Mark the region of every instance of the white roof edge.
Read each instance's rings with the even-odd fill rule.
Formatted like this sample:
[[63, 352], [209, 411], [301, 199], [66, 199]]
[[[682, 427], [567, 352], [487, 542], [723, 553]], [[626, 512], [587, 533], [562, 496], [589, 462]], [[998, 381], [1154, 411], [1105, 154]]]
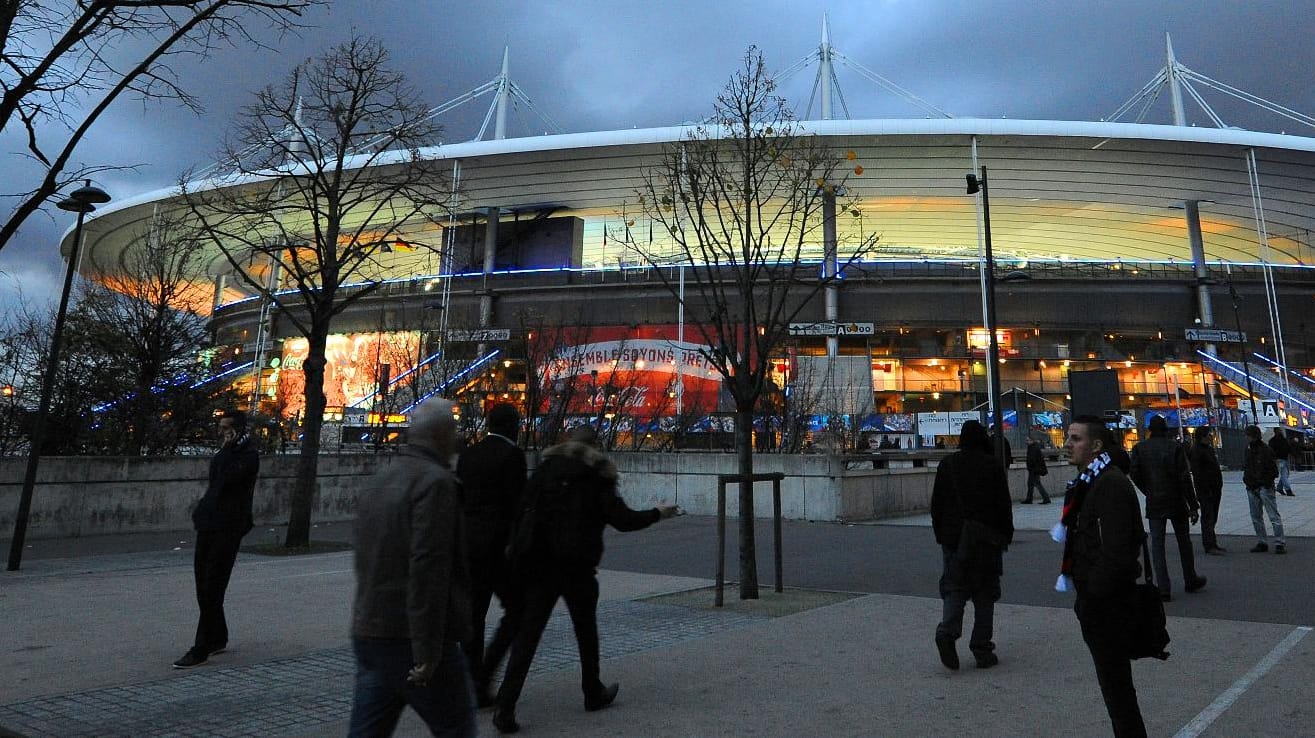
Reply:
[[[1234, 128], [1213, 128], [1131, 123], [1009, 119], [953, 118], [949, 119], [879, 119], [808, 121], [798, 123], [803, 131], [821, 136], [875, 136], [926, 135], [1033, 136], [1169, 141], [1277, 149], [1315, 153], [1315, 138], [1283, 134], [1264, 133]], [[422, 155], [433, 160], [454, 160], [481, 156], [600, 147], [674, 143], [686, 138], [697, 126], [684, 125], [652, 128], [563, 134], [446, 144], [421, 150]], [[98, 210], [89, 220], [144, 204], [172, 198], [181, 194], [179, 186], [170, 186], [125, 198]], [[256, 181], [259, 177], [223, 177], [191, 183], [199, 189]], [[386, 159], [379, 159], [376, 164], [387, 164]]]

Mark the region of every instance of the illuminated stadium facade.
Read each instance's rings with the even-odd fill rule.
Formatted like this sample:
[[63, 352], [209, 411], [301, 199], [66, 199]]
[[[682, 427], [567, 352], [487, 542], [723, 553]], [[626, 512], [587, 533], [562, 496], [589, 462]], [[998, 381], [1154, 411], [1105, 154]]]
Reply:
[[[1289, 426], [1309, 427], [1315, 407], [1312, 301], [1315, 296], [1315, 138], [1218, 128], [1130, 123], [933, 118], [904, 120], [819, 120], [800, 125], [854, 165], [846, 185], [858, 208], [837, 218], [838, 249], [878, 234], [878, 246], [840, 282], [835, 316], [828, 315], [820, 295], [801, 321], [852, 326], [834, 341], [836, 355], [869, 368], [871, 405], [849, 407], [853, 430], [903, 434], [916, 413], [970, 411], [986, 402], [980, 200], [965, 193], [964, 174], [988, 166], [1004, 411], [1021, 428], [1049, 429], [1069, 400], [1070, 371], [1116, 370], [1123, 409], [1171, 414], [1186, 424], [1239, 421], [1230, 411], [1245, 394], [1244, 346], [1256, 395], [1275, 401]], [[377, 408], [381, 364], [394, 393], [463, 392], [473, 405], [501, 398], [558, 407], [567, 415], [611, 418], [621, 411], [612, 374], [645, 372], [647, 419], [633, 418], [630, 431], [658, 429], [660, 419], [678, 414], [672, 388], [703, 369], [634, 358], [676, 343], [682, 320], [677, 302], [655, 272], [677, 273], [679, 265], [649, 266], [627, 243], [661, 252], [664, 235], [635, 206], [644, 168], [690, 135], [690, 128], [676, 127], [448, 143], [425, 154], [452, 166], [460, 187], [459, 214], [445, 222], [408, 224], [373, 276], [387, 283], [335, 322], [342, 378], [330, 394], [331, 413]], [[273, 410], [295, 418], [297, 340], [216, 254], [197, 286], [214, 293], [212, 324], [221, 369]], [[168, 207], [180, 196], [172, 189], [118, 202], [89, 218], [83, 272], [114, 264], [161, 205]], [[589, 386], [583, 395], [565, 401], [545, 355], [561, 357], [566, 345], [542, 346], [544, 326], [571, 327], [570, 347], [621, 346], [622, 365], [615, 353], [574, 365], [572, 375]], [[789, 385], [827, 346], [826, 329], [802, 329], [780, 353], [776, 382]], [[1244, 345], [1188, 331], [1239, 328], [1250, 340]], [[687, 334], [680, 348], [697, 351], [697, 343]], [[846, 411], [814, 406], [812, 416]], [[715, 397], [703, 415], [716, 416]]]

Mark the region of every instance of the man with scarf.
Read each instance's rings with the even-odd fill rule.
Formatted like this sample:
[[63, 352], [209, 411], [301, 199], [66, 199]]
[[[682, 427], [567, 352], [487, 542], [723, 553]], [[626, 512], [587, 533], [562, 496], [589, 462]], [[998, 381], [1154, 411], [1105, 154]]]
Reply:
[[968, 644], [978, 668], [989, 668], [999, 663], [993, 640], [993, 608], [1001, 593], [1002, 553], [1012, 540], [1014, 530], [1008, 482], [1000, 459], [994, 455], [990, 439], [980, 421], [969, 420], [962, 427], [958, 450], [941, 461], [937, 468], [931, 501], [933, 531], [943, 553], [943, 572], [939, 583], [943, 606], [942, 620], [936, 630], [935, 641], [941, 661], [948, 668], [958, 670], [960, 661], [954, 644], [961, 635], [965, 605], [971, 600], [974, 606], [974, 624]]
[[1147, 735], [1132, 679], [1128, 637], [1128, 611], [1140, 568], [1138, 554], [1145, 536], [1135, 490], [1125, 474], [1113, 464], [1106, 449], [1107, 439], [1102, 421], [1085, 415], [1070, 425], [1065, 446], [1080, 475], [1067, 486], [1060, 535], [1064, 543], [1060, 588], [1071, 582], [1077, 594], [1074, 608], [1093, 662], [1105, 703], [1116, 737]]
[[224, 599], [241, 540], [253, 527], [253, 495], [259, 469], [258, 453], [247, 431], [245, 414], [235, 409], [225, 409], [218, 414], [218, 433], [221, 447], [210, 462], [207, 489], [192, 514], [196, 536], [194, 555], [194, 577], [199, 616], [193, 647], [172, 664], [177, 669], [191, 668], [206, 663], [208, 657], [226, 650], [229, 635], [224, 610]]

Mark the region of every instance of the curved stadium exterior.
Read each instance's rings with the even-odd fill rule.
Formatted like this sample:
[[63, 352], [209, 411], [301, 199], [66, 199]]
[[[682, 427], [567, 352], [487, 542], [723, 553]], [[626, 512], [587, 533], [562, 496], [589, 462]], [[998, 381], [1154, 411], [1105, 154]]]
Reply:
[[[991, 230], [997, 271], [1029, 275], [997, 286], [998, 323], [1004, 343], [1000, 376], [1020, 428], [1048, 429], [1047, 412], [1069, 404], [1069, 372], [1110, 368], [1118, 373], [1121, 406], [1141, 414], [1173, 411], [1183, 424], [1239, 421], [1227, 413], [1243, 392], [1242, 349], [1252, 351], [1257, 395], [1278, 400], [1291, 425], [1308, 426], [1315, 399], [1304, 392], [1315, 357], [1311, 352], [1315, 202], [1315, 139], [1240, 130], [1140, 124], [1009, 120], [824, 120], [800, 124], [840, 154], [856, 154], [847, 187], [860, 215], [838, 220], [840, 249], [866, 235], [880, 235], [878, 246], [840, 283], [837, 319], [860, 328], [839, 338], [839, 354], [871, 368], [871, 417], [859, 422], [865, 430], [898, 433], [915, 413], [971, 410], [987, 398], [983, 361], [978, 201], [964, 192], [964, 173], [989, 166]], [[462, 216], [447, 223], [418, 223], [402, 228], [403, 243], [433, 248], [395, 249], [376, 277], [387, 284], [338, 318], [334, 330], [346, 336], [410, 332], [415, 357], [431, 356], [438, 340], [470, 361], [501, 353], [448, 391], [465, 391], [474, 405], [492, 398], [524, 399], [530, 314], [540, 323], [590, 327], [639, 342], [638, 326], [676, 326], [678, 305], [655, 271], [625, 247], [619, 234], [651, 240], [653, 230], [634, 205], [644, 168], [691, 132], [675, 127], [469, 142], [432, 148], [425, 156], [459, 165]], [[289, 326], [274, 316], [262, 326], [263, 301], [245, 291], [217, 252], [200, 284], [214, 293], [213, 333], [222, 357], [261, 356], [262, 377], [248, 369], [234, 374], [288, 414], [287, 385], [265, 357], [295, 352]], [[115, 203], [88, 220], [83, 271], [115, 264], [158, 207], [177, 203], [178, 190], [166, 190]], [[1218, 358], [1207, 354], [1205, 341], [1188, 341], [1187, 329], [1235, 328], [1235, 318], [1250, 344], [1217, 342]], [[782, 351], [783, 372], [798, 371], [798, 362], [824, 351], [825, 338], [801, 335]], [[499, 213], [494, 268], [485, 271], [477, 253], [491, 212]], [[341, 394], [342, 407], [372, 403], [372, 378]], [[436, 335], [438, 301], [449, 332], [460, 326], [468, 342]], [[821, 294], [798, 320], [824, 321]], [[507, 328], [508, 341], [493, 333], [471, 336], [470, 328]], [[1283, 356], [1287, 374], [1267, 362]], [[1194, 258], [1192, 233], [1200, 229], [1200, 246]], [[592, 398], [578, 412], [600, 412]], [[447, 243], [442, 269], [435, 254]], [[505, 361], [499, 386], [490, 384]], [[1230, 283], [1240, 298], [1234, 311]]]

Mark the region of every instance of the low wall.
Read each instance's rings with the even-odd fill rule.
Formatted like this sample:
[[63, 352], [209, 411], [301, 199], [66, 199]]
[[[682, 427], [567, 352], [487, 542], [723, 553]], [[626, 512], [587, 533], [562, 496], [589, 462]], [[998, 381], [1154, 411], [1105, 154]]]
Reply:
[[[50, 457], [41, 462], [26, 535], [33, 539], [189, 529], [191, 510], [204, 491], [209, 459], [203, 457], [129, 458]], [[755, 456], [755, 473], [782, 473], [782, 515], [789, 519], [825, 521], [869, 520], [928, 511], [934, 478], [934, 459], [923, 467], [874, 469], [839, 456], [766, 454]], [[642, 508], [662, 503], [677, 504], [690, 514], [715, 515], [718, 475], [738, 473], [733, 453], [617, 453], [611, 454], [621, 474], [621, 493], [631, 507]], [[350, 520], [354, 517], [357, 495], [364, 477], [389, 456], [327, 454], [320, 457], [318, 486], [312, 520], [322, 522]], [[295, 455], [263, 456], [253, 511], [257, 526], [286, 524], [297, 459]], [[0, 538], [11, 537], [26, 459], [0, 459]], [[755, 484], [755, 517], [770, 517], [772, 510], [771, 483]], [[1013, 499], [1021, 499], [1025, 492], [1025, 470], [1019, 464], [1009, 471]], [[739, 515], [737, 488], [727, 489], [727, 515]], [[1051, 494], [1063, 493], [1060, 474], [1045, 477]]]
[[[190, 529], [191, 511], [204, 492], [208, 471], [209, 457], [48, 457], [41, 460], [26, 535], [32, 539]], [[347, 521], [354, 517], [359, 479], [372, 472], [378, 459], [371, 455], [324, 455], [319, 459], [318, 486], [312, 521]], [[257, 525], [286, 524], [298, 456], [292, 455], [262, 456], [261, 469], [252, 512]], [[26, 458], [0, 460], [0, 538], [11, 538], [19, 502]]]

